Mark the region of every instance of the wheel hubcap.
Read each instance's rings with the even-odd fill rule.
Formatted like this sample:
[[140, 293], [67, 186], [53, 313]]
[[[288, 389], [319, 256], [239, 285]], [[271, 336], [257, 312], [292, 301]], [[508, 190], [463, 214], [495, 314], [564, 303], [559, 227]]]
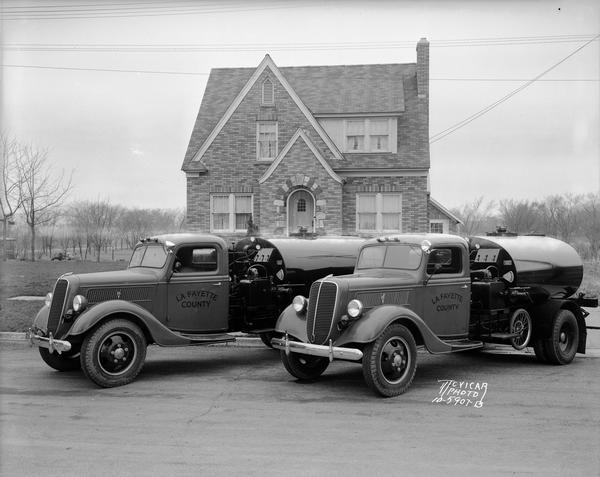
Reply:
[[391, 384], [396, 384], [402, 380], [406, 373], [410, 365], [410, 357], [408, 351], [408, 345], [402, 338], [394, 337], [387, 341], [382, 348], [381, 355], [381, 361], [380, 366], [382, 375], [385, 380]]
[[131, 366], [136, 356], [136, 347], [134, 339], [131, 335], [125, 332], [116, 332], [107, 336], [102, 342], [98, 350], [98, 361], [100, 366], [105, 373], [113, 375], [118, 375], [127, 371]]

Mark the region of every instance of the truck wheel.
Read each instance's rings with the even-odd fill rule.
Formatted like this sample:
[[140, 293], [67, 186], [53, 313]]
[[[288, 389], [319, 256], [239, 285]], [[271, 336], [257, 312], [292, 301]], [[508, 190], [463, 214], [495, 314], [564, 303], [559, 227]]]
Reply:
[[259, 333], [259, 336], [261, 340], [267, 347], [272, 348], [271, 339], [275, 336], [275, 332], [265, 332], [263, 333]]
[[283, 365], [290, 374], [296, 378], [303, 381], [310, 381], [319, 377], [327, 368], [329, 364], [329, 359], [321, 357], [306, 355], [290, 352], [289, 355], [282, 349], [280, 353]]
[[533, 348], [536, 356], [539, 361], [546, 364], [549, 360], [546, 348], [545, 340], [539, 338], [533, 339]]
[[413, 335], [405, 326], [398, 324], [392, 324], [386, 328], [376, 340], [365, 347], [363, 359], [363, 375], [368, 386], [376, 393], [388, 397], [396, 396], [405, 392], [412, 382], [416, 371], [416, 360], [417, 354], [415, 341]]
[[519, 336], [510, 339], [510, 342], [514, 349], [521, 350], [527, 346], [531, 337], [532, 329], [532, 324], [530, 315], [525, 309], [519, 308], [511, 314], [509, 325], [509, 333], [519, 333]]
[[560, 364], [562, 365], [570, 363], [574, 358], [577, 351], [579, 334], [577, 321], [573, 313], [567, 310], [560, 310], [553, 318], [551, 335], [550, 339], [546, 341], [545, 346], [549, 362], [555, 364]]
[[135, 379], [143, 367], [146, 353], [146, 340], [142, 331], [136, 324], [124, 319], [114, 319], [103, 324], [85, 337], [81, 350], [81, 365], [85, 375], [92, 381], [102, 387], [113, 387], [127, 384]]
[[64, 352], [61, 355], [56, 352], [51, 352], [45, 348], [39, 347], [39, 353], [44, 362], [53, 369], [60, 371], [68, 371], [79, 370], [81, 366], [80, 363], [80, 354], [78, 350], [74, 352], [72, 351], [68, 353]]

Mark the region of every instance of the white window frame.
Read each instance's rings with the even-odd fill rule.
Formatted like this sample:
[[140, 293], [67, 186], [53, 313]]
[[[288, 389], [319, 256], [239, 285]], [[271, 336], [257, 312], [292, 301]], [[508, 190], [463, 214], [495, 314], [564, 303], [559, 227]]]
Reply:
[[[266, 161], [271, 162], [277, 157], [278, 151], [278, 121], [258, 121], [256, 128], [256, 154], [257, 160], [262, 161]], [[275, 153], [273, 157], [261, 157], [260, 152], [261, 148], [260, 147], [260, 129], [261, 125], [267, 125], [265, 124], [275, 125]]]
[[[397, 123], [391, 118], [376, 118], [359, 118], [343, 119], [343, 145], [342, 149], [344, 153], [350, 153], [354, 154], [359, 153], [392, 153], [396, 152], [393, 142], [395, 141], [396, 136], [393, 132], [393, 126]], [[388, 131], [387, 135], [388, 139], [388, 146], [386, 150], [371, 150], [371, 121], [381, 122], [387, 119]], [[348, 149], [348, 124], [351, 122], [356, 122], [358, 121], [363, 121], [364, 129], [363, 149], [360, 150]], [[375, 136], [383, 136], [380, 134], [372, 134]]]
[[429, 229], [430, 233], [434, 233], [435, 232], [431, 232], [431, 225], [434, 224], [442, 224], [442, 233], [446, 234], [449, 233], [449, 221], [446, 219], [430, 219], [429, 224]]
[[[275, 103], [274, 96], [275, 92], [274, 83], [270, 78], [267, 78], [263, 81], [261, 91], [262, 92], [261, 99], [261, 103], [264, 105], [272, 105]], [[270, 98], [265, 95], [266, 90], [265, 85], [270, 84], [270, 89], [269, 94]]]
[[[210, 207], [209, 211], [210, 229], [211, 233], [233, 233], [246, 232], [248, 228], [238, 229], [235, 228], [236, 223], [235, 202], [236, 197], [251, 197], [251, 210], [250, 215], [254, 218], [254, 195], [247, 193], [210, 193]], [[213, 199], [216, 197], [228, 197], [229, 202], [228, 203], [229, 225], [227, 229], [218, 229], [213, 226]]]
[[[402, 194], [398, 192], [386, 192], [380, 193], [362, 192], [356, 194], [356, 214], [355, 219], [356, 227], [356, 231], [360, 233], [402, 233], [402, 220], [403, 210]], [[383, 195], [396, 195], [400, 197], [400, 211], [398, 212], [399, 218], [399, 230], [383, 229]], [[375, 195], [376, 203], [376, 207], [375, 211], [376, 217], [376, 224], [375, 229], [360, 229], [359, 212], [360, 195], [365, 196], [371, 196]]]

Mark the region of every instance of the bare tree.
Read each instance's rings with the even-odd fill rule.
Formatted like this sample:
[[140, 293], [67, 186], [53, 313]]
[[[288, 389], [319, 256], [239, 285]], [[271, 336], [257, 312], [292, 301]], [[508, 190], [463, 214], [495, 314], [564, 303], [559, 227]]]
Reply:
[[18, 166], [19, 148], [16, 139], [10, 139], [3, 132], [0, 136], [0, 153], [2, 180], [1, 186], [0, 203], [1, 211], [2, 215], [1, 219], [3, 224], [3, 245], [2, 260], [6, 262], [7, 256], [7, 226], [12, 223], [15, 215], [21, 207], [23, 202], [22, 187], [21, 187], [23, 180]]
[[452, 210], [461, 220], [463, 222], [460, 228], [462, 235], [468, 236], [484, 232], [484, 228], [489, 228], [489, 223], [492, 219], [492, 216], [494, 205], [493, 201], [486, 202], [482, 195], [471, 202], [466, 203], [459, 208]]
[[22, 178], [21, 187], [21, 192], [23, 199], [22, 205], [25, 218], [31, 234], [31, 254], [32, 262], [35, 258], [36, 228], [54, 220], [59, 209], [71, 189], [71, 177], [66, 178], [63, 172], [58, 178], [54, 176], [47, 162], [48, 156], [48, 151], [39, 149], [29, 145], [19, 147], [19, 156], [17, 160], [17, 167]]
[[518, 201], [510, 199], [500, 201], [499, 205], [500, 217], [508, 231], [523, 234], [532, 233], [536, 232], [539, 226], [540, 216], [539, 204], [536, 202], [531, 202], [527, 200]]
[[543, 218], [547, 233], [568, 242], [577, 231], [579, 223], [582, 196], [578, 195], [567, 194], [565, 195], [554, 195], [547, 197], [541, 207]]
[[82, 253], [82, 238], [85, 238], [86, 248], [84, 259], [87, 258], [87, 250], [91, 247], [95, 251], [96, 261], [100, 261], [102, 249], [107, 247], [112, 244], [116, 222], [118, 217], [119, 207], [113, 205], [107, 200], [102, 200], [98, 199], [94, 201], [83, 201], [72, 205], [70, 214], [71, 218], [71, 224], [79, 240], [80, 253]]
[[588, 242], [589, 246], [590, 258], [597, 259], [600, 251], [600, 194], [591, 194], [586, 197], [581, 206], [581, 219], [580, 224], [581, 232]]

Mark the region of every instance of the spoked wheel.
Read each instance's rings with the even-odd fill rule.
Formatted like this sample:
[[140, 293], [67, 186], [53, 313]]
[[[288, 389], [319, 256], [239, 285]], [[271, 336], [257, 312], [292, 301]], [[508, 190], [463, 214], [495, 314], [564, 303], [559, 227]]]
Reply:
[[111, 387], [123, 385], [133, 381], [142, 369], [146, 353], [146, 340], [142, 330], [135, 324], [125, 319], [114, 319], [103, 324], [85, 338], [81, 350], [81, 363], [83, 371], [88, 378], [100, 386], [105, 387]]
[[300, 380], [309, 381], [316, 379], [326, 370], [329, 364], [329, 359], [321, 357], [301, 354], [291, 352], [287, 355], [284, 349], [280, 351], [281, 359], [287, 371], [293, 376]]
[[51, 353], [47, 348], [39, 347], [40, 356], [47, 365], [54, 369], [62, 372], [67, 371], [79, 370], [81, 366], [80, 363], [80, 355], [79, 350], [73, 350], [59, 354], [55, 351]]
[[509, 333], [519, 333], [519, 336], [510, 339], [511, 346], [517, 350], [522, 350], [527, 346], [531, 337], [532, 329], [532, 322], [529, 314], [524, 308], [519, 308], [511, 314], [509, 325]]
[[404, 393], [412, 383], [416, 370], [416, 345], [413, 335], [404, 325], [394, 324], [386, 328], [380, 336], [373, 342], [366, 346], [363, 358], [363, 376], [368, 386], [376, 393], [388, 397], [394, 396]]
[[554, 364], [568, 364], [574, 359], [578, 346], [579, 334], [578, 323], [573, 313], [567, 310], [560, 310], [554, 317], [552, 325], [552, 330], [550, 339], [546, 341], [545, 345], [548, 361]]

